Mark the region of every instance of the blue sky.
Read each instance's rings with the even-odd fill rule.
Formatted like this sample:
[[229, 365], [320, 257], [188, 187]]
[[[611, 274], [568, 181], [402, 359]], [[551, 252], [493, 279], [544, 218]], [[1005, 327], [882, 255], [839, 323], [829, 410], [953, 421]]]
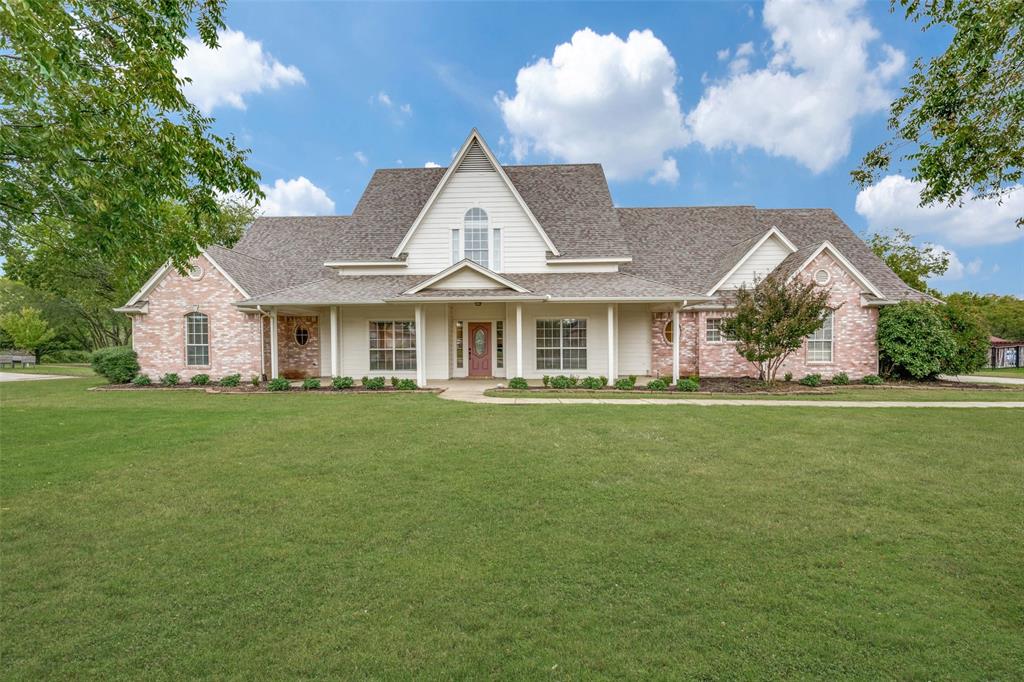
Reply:
[[1024, 209], [1024, 192], [1003, 203], [971, 202], [966, 208], [918, 210], [915, 186], [903, 168], [861, 195], [847, 175], [863, 153], [885, 138], [886, 104], [906, 78], [913, 59], [942, 51], [949, 34], [927, 32], [888, 12], [888, 3], [847, 0], [837, 5], [727, 2], [715, 3], [596, 4], [229, 2], [223, 48], [212, 54], [197, 45], [178, 69], [194, 80], [187, 94], [216, 119], [215, 129], [252, 148], [251, 161], [268, 189], [267, 213], [350, 213], [374, 168], [446, 163], [475, 125], [504, 163], [603, 162], [618, 206], [752, 204], [762, 207], [831, 207], [858, 232], [898, 226], [956, 253], [953, 269], [934, 285], [946, 292], [965, 289], [1024, 295], [1024, 235], [1012, 222]]

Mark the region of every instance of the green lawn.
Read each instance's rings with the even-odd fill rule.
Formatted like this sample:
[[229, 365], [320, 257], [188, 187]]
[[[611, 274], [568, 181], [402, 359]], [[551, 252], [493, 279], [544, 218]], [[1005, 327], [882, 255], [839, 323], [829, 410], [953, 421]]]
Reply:
[[88, 364], [44, 364], [31, 367], [0, 368], [0, 372], [9, 373], [40, 374], [91, 377], [97, 376]]
[[1018, 368], [1010, 368], [988, 369], [977, 371], [972, 373], [973, 375], [1005, 377], [1020, 378], [1024, 378], [1024, 367]]
[[422, 395], [214, 395], [191, 392], [85, 392], [94, 379], [1, 384], [0, 678], [7, 680], [237, 678], [705, 678], [1013, 679], [1024, 669], [1023, 412], [995, 410], [822, 410], [817, 408], [473, 405]]
[[564, 389], [560, 390], [538, 390], [490, 389], [484, 394], [495, 397], [550, 398], [591, 398], [632, 400], [657, 398], [680, 399], [733, 399], [854, 401], [913, 401], [936, 402], [963, 401], [1005, 402], [1024, 401], [1024, 389], [998, 387], [990, 389], [952, 388], [934, 388], [849, 386], [832, 388], [827, 392], [817, 393], [781, 394], [754, 393], [748, 394], [699, 392], [695, 393], [671, 392], [634, 392], [605, 390], [601, 391]]

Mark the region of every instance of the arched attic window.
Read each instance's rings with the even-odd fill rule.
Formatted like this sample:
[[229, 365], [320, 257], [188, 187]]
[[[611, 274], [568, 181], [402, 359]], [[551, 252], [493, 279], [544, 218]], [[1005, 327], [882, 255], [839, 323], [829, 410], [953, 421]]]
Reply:
[[464, 217], [464, 257], [485, 267], [489, 267], [489, 221], [487, 213], [483, 209], [475, 207], [468, 210]]

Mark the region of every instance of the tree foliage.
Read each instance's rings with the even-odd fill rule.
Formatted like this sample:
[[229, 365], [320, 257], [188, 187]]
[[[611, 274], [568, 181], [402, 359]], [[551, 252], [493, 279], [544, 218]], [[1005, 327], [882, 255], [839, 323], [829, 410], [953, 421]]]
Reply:
[[827, 313], [828, 290], [817, 286], [812, 282], [795, 279], [787, 283], [778, 277], [768, 277], [749, 288], [744, 285], [738, 290], [734, 317], [724, 319], [721, 325], [723, 333], [737, 341], [736, 349], [739, 354], [758, 367], [760, 380], [772, 383], [780, 366], [791, 353], [802, 346], [805, 338], [820, 327]]
[[[872, 183], [895, 163], [905, 160], [912, 164], [914, 179], [923, 181], [922, 204], [956, 204], [972, 194], [977, 198], [1002, 196], [1017, 184], [1024, 170], [1024, 30], [1024, 0], [893, 0], [893, 10], [901, 4], [908, 20], [923, 23], [923, 30], [953, 29], [953, 37], [946, 51], [929, 61], [916, 60], [909, 81], [890, 108], [889, 127], [893, 132], [892, 138], [869, 152], [851, 176], [863, 186]], [[1018, 217], [1018, 226], [1024, 225], [1024, 217]]]
[[179, 270], [205, 246], [233, 240], [220, 218], [223, 196], [236, 196], [248, 204], [260, 196], [257, 173], [246, 165], [248, 151], [237, 146], [233, 138], [217, 136], [210, 131], [211, 120], [185, 99], [173, 62], [186, 54], [185, 36], [194, 24], [203, 43], [215, 47], [222, 22], [223, 0], [78, 0], [74, 2], [39, 2], [32, 0], [5, 0], [0, 5], [0, 247], [5, 254], [18, 249], [30, 259], [45, 248], [48, 257], [118, 264], [125, 271], [137, 271], [170, 258]]
[[945, 363], [942, 369], [944, 373], [954, 375], [966, 375], [986, 366], [988, 359], [990, 345], [985, 323], [975, 311], [956, 303], [948, 303], [939, 307], [939, 312], [947, 329], [953, 337], [956, 347], [953, 354]]
[[896, 228], [890, 233], [873, 233], [868, 237], [867, 242], [872, 251], [878, 256], [907, 284], [918, 291], [931, 292], [926, 282], [929, 278], [943, 275], [947, 271], [949, 264], [949, 253], [929, 244], [918, 247], [913, 244], [911, 235], [902, 229]]
[[41, 350], [54, 338], [55, 334], [38, 309], [24, 306], [20, 311], [6, 313], [0, 316], [0, 326], [17, 348], [33, 351], [38, 361]]
[[948, 328], [936, 305], [917, 302], [902, 302], [896, 305], [884, 307], [880, 310], [877, 332], [877, 337], [882, 373], [891, 376], [901, 376], [923, 379], [931, 378], [940, 373], [953, 359], [957, 350], [956, 341]]
[[981, 294], [970, 292], [961, 292], [945, 296], [947, 302], [964, 307], [977, 313], [986, 324], [986, 329], [989, 334], [1010, 340], [1024, 340], [1024, 300], [1011, 295]]

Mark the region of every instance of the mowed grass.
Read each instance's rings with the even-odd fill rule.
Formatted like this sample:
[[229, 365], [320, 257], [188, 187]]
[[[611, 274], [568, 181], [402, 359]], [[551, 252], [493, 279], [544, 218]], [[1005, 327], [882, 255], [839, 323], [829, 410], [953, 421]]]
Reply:
[[1009, 368], [987, 369], [977, 371], [972, 373], [973, 375], [999, 377], [1024, 378], [1024, 367], [1018, 368]]
[[39, 374], [73, 376], [84, 377], [95, 377], [96, 374], [88, 364], [44, 364], [28, 367], [0, 368], [0, 372], [8, 373], [31, 374]]
[[661, 392], [565, 389], [547, 390], [490, 389], [484, 392], [486, 396], [514, 398], [588, 398], [632, 400], [641, 399], [707, 399], [861, 401], [953, 402], [960, 401], [1003, 402], [1024, 402], [1024, 390], [1011, 387], [998, 387], [978, 389], [945, 387], [928, 388], [848, 386], [824, 389], [816, 393], [761, 393], [683, 392], [669, 391]]
[[211, 395], [193, 392], [85, 392], [95, 380], [0, 384], [2, 623], [0, 675], [3, 679], [358, 678], [799, 678], [1012, 679], [1024, 668], [1023, 425], [1019, 410], [843, 410], [670, 406], [471, 405], [420, 395]]

